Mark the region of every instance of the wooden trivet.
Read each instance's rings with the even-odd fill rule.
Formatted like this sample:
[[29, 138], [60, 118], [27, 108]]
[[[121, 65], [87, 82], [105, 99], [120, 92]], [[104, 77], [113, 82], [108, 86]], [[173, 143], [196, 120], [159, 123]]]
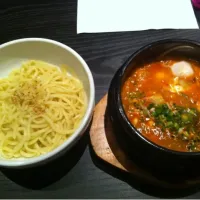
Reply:
[[105, 116], [107, 104], [107, 95], [105, 95], [96, 106], [94, 111], [93, 120], [90, 131], [90, 138], [93, 149], [96, 155], [97, 156], [104, 161], [105, 161], [114, 167], [116, 167], [121, 170], [128, 173], [134, 177], [136, 177], [142, 180], [146, 183], [157, 186], [161, 187], [166, 188], [178, 189], [191, 187], [196, 185], [200, 183], [199, 178], [195, 180], [188, 180], [181, 183], [173, 183], [166, 182], [155, 177], [148, 172], [143, 169], [139, 168], [132, 160], [130, 160], [120, 147], [117, 141], [113, 132], [111, 124], [109, 118]]

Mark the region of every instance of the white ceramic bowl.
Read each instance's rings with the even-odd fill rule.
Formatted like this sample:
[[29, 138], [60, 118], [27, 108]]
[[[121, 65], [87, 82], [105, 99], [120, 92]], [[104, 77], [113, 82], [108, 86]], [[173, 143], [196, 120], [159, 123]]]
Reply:
[[0, 156], [0, 166], [9, 167], [25, 167], [38, 164], [45, 160], [53, 158], [62, 152], [69, 150], [80, 138], [86, 129], [90, 122], [92, 117], [93, 109], [95, 102], [95, 90], [93, 78], [90, 70], [88, 66], [78, 53], [69, 47], [61, 43], [52, 40], [39, 38], [27, 38], [16, 40], [0, 45], [0, 77], [6, 77], [12, 69], [16, 68], [21, 66], [22, 61], [25, 61], [29, 59], [41, 60], [59, 66], [62, 64], [66, 64], [74, 70], [78, 77], [83, 83], [87, 96], [88, 101], [87, 108], [85, 115], [78, 129], [72, 134], [70, 138], [61, 145], [52, 151], [43, 155], [37, 157], [24, 159], [5, 159]]

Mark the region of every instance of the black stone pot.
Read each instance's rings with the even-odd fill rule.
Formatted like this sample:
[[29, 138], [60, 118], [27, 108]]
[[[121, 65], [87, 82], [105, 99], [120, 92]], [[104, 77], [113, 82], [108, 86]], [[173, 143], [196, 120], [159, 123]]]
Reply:
[[127, 77], [133, 69], [146, 63], [167, 58], [176, 58], [183, 57], [195, 60], [200, 61], [200, 43], [188, 40], [178, 40], [164, 40], [152, 43], [140, 49], [131, 56], [116, 73], [112, 80], [108, 94], [108, 102], [107, 111], [119, 143], [125, 152], [132, 160], [143, 168], [144, 168], [160, 178], [172, 181], [178, 182], [192, 178], [200, 177], [200, 152], [180, 152], [171, 150], [160, 146], [152, 142], [143, 136], [129, 121], [124, 111], [121, 100], [121, 88]]

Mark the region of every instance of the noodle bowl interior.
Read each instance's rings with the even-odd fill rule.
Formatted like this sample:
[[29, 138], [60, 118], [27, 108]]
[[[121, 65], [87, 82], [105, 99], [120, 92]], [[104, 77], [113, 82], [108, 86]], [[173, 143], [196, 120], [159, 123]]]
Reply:
[[20, 68], [11, 71], [8, 77], [0, 79], [0, 112], [1, 116], [0, 121], [0, 149], [1, 155], [5, 158], [28, 158], [42, 155], [53, 150], [65, 141], [75, 132], [83, 118], [86, 110], [87, 100], [85, 91], [82, 82], [74, 75], [68, 73], [65, 68], [59, 68], [48, 63], [36, 60], [31, 60], [22, 64]]

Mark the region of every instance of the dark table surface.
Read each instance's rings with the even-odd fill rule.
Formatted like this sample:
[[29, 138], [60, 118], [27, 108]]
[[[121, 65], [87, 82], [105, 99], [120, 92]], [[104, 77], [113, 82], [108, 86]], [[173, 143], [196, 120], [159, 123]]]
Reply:
[[[56, 40], [68, 45], [77, 51], [87, 62], [93, 74], [96, 87], [96, 103], [106, 93], [110, 82], [115, 72], [126, 59], [131, 54], [139, 48], [146, 44], [157, 40], [171, 38], [184, 38], [196, 40], [200, 42], [200, 30], [152, 30], [137, 32], [111, 33], [91, 34], [76, 34], [77, 1], [73, 0], [41, 0], [39, 4], [37, 0], [30, 0], [25, 3], [21, 0], [15, 1], [9, 0], [0, 3], [0, 44], [10, 40], [27, 37], [42, 37]], [[152, 187], [143, 183], [138, 180], [133, 180], [133, 184], [126, 183], [126, 178], [120, 178], [121, 176], [111, 170], [101, 166], [89, 146], [85, 144], [89, 142], [88, 132], [80, 142], [73, 150], [73, 153], [65, 155], [52, 163], [47, 164], [36, 169], [22, 170], [16, 170], [0, 169], [0, 198], [151, 198], [155, 196], [160, 197], [168, 197], [168, 195], [179, 195], [185, 198], [200, 198], [200, 192], [196, 190], [186, 193], [181, 192], [178, 194]], [[200, 15], [199, 11], [195, 11], [198, 20], [200, 21]]]

